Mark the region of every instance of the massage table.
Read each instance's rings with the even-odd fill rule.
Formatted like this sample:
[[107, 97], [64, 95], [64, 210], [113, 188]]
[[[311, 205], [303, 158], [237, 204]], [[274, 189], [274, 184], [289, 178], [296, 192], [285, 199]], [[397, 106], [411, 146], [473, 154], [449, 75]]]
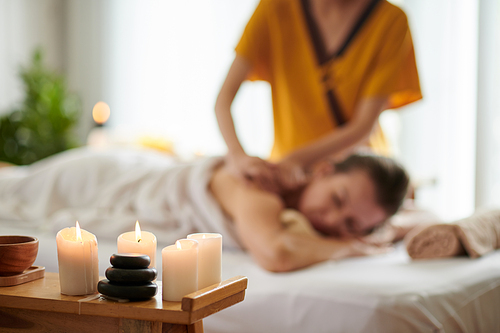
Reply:
[[[221, 230], [224, 237], [222, 280], [241, 275], [248, 277], [248, 288], [243, 302], [213, 315], [204, 321], [205, 332], [219, 333], [342, 332], [352, 333], [361, 332], [500, 332], [500, 250], [495, 250], [475, 259], [463, 256], [443, 259], [411, 260], [403, 242], [396, 243], [395, 250], [383, 255], [324, 262], [298, 271], [287, 273], [271, 273], [260, 268], [248, 254], [238, 249], [229, 223], [206, 189], [209, 176], [209, 169], [218, 159], [209, 159], [195, 167], [167, 169], [173, 161], [161, 154], [118, 150], [98, 154], [87, 149], [78, 149], [40, 163], [31, 183], [21, 184], [10, 189], [4, 186], [4, 196], [0, 204], [0, 214], [7, 217], [0, 220], [0, 235], [23, 235], [39, 237], [39, 252], [34, 265], [45, 267], [46, 272], [58, 272], [56, 238], [57, 231], [79, 220], [82, 227], [98, 236], [99, 273], [103, 277], [111, 255], [117, 252], [116, 239], [122, 231], [131, 231], [136, 218], [140, 219], [142, 229], [154, 232], [158, 239], [157, 258], [161, 258], [161, 249], [184, 237], [192, 230], [190, 224], [177, 225], [171, 217], [174, 212], [185, 221], [190, 221], [201, 230]], [[63, 200], [78, 203], [85, 201], [112, 202], [107, 209], [48, 210], [60, 206], [60, 189], [66, 189]], [[116, 181], [103, 188], [101, 177], [112, 172]], [[30, 205], [12, 199], [13, 190], [29, 199]], [[23, 170], [3, 170], [15, 177], [22, 176]], [[46, 214], [52, 217], [43, 223], [35, 218]], [[157, 260], [159, 276], [161, 282], [161, 260]], [[52, 163], [54, 168], [44, 169], [46, 163]], [[166, 212], [162, 209], [167, 203], [170, 209]]]

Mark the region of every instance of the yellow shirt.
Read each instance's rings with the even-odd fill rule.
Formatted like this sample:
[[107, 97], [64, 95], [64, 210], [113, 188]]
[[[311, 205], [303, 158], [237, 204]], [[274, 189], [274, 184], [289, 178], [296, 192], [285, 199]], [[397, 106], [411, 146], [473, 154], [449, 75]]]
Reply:
[[[422, 98], [416, 65], [412, 40], [406, 16], [402, 10], [384, 0], [373, 1], [359, 18], [357, 27], [336, 55], [326, 54], [320, 40], [306, 0], [261, 0], [245, 29], [235, 52], [250, 62], [252, 69], [248, 79], [269, 81], [272, 91], [275, 138], [271, 158], [277, 159], [330, 133], [350, 120], [359, 101], [371, 97], [387, 97], [390, 102], [389, 108], [397, 108]], [[381, 131], [376, 131], [370, 140], [375, 149], [383, 152], [386, 145]]]

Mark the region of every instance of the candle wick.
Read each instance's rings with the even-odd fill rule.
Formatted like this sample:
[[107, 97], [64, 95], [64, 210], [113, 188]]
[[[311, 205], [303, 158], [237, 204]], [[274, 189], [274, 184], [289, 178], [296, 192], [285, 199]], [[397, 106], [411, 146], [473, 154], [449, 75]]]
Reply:
[[137, 243], [141, 242], [141, 239], [136, 240], [139, 242]]

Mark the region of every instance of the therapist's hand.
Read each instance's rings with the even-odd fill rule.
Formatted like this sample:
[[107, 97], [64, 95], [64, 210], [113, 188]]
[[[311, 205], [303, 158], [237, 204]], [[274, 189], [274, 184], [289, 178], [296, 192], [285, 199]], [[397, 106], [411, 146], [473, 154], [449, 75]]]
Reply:
[[277, 179], [282, 190], [293, 190], [299, 187], [304, 185], [307, 181], [307, 176], [304, 170], [300, 165], [287, 160], [284, 160], [277, 164], [274, 170]]
[[228, 170], [235, 176], [248, 183], [254, 184], [264, 190], [278, 193], [280, 189], [278, 179], [277, 181], [275, 171], [276, 167], [275, 165], [260, 158], [253, 156], [249, 156], [245, 154], [233, 155], [228, 154], [226, 157], [226, 162]]

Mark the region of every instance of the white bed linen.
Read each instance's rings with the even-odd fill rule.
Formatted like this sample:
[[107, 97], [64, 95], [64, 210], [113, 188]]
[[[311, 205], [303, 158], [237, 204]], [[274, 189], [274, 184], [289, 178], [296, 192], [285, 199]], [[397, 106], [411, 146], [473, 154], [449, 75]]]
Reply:
[[[223, 251], [223, 280], [238, 275], [248, 276], [249, 281], [245, 301], [204, 319], [205, 333], [226, 333], [334, 332], [452, 332], [485, 333], [500, 332], [500, 249], [478, 259], [469, 259], [465, 257], [415, 262], [410, 260], [403, 245], [399, 244], [394, 252], [382, 256], [349, 259], [322, 263], [306, 269], [289, 273], [270, 273], [258, 267], [246, 253], [238, 251]], [[57, 272], [57, 257], [55, 234], [34, 232], [29, 235], [40, 237], [39, 253], [35, 264], [45, 266], [47, 271]], [[109, 265], [109, 256], [116, 252], [116, 241], [99, 240], [99, 264], [101, 276]], [[0, 234], [18, 234], [27, 230], [0, 225]], [[160, 259], [162, 246], [170, 245], [159, 243], [157, 255]], [[161, 281], [161, 261], [159, 261], [159, 277]]]
[[223, 212], [209, 191], [208, 185], [214, 168], [222, 162], [222, 157], [212, 157], [202, 158], [191, 163], [181, 163], [167, 155], [153, 150], [115, 147], [104, 150], [96, 150], [89, 147], [81, 147], [55, 155], [28, 166], [0, 169], [0, 225], [8, 223], [26, 228], [56, 231], [71, 226], [78, 220], [81, 227], [91, 232], [101, 239], [106, 238], [113, 239], [123, 232], [132, 230], [136, 220], [140, 221], [142, 229], [153, 232], [158, 239], [171, 242], [195, 232], [218, 232], [224, 236], [225, 246], [240, 248], [239, 242], [235, 236], [234, 226]]
[[243, 274], [250, 279], [246, 299], [242, 304], [207, 319], [205, 326], [207, 332], [238, 332], [242, 333], [265, 332], [468, 332], [500, 332], [500, 250], [478, 259], [456, 258], [416, 262], [409, 259], [403, 244], [399, 244], [394, 252], [386, 255], [326, 262], [304, 270], [283, 274], [275, 274], [264, 271], [255, 265], [247, 255], [226, 253], [223, 272], [227, 275]]

